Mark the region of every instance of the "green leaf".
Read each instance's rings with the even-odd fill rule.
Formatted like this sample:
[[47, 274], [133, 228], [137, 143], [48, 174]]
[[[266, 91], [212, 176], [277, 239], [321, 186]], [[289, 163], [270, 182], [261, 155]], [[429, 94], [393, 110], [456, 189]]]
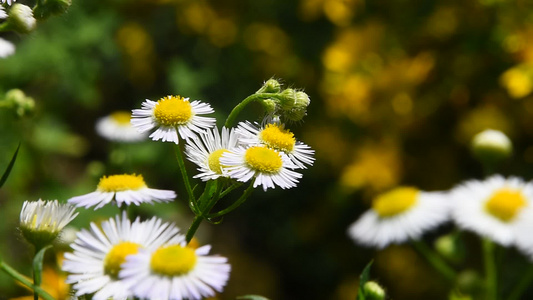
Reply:
[[45, 254], [46, 250], [52, 247], [52, 245], [49, 245], [44, 247], [37, 252], [33, 260], [34, 283], [34, 284], [38, 286], [42, 283], [41, 282], [42, 270], [44, 254]]
[[19, 151], [21, 143], [19, 141], [19, 143], [15, 152], [8, 166], [5, 171], [0, 180], [0, 188], [1, 188], [7, 179], [13, 167]]
[[246, 295], [242, 296], [239, 296], [235, 299], [244, 300], [270, 300], [267, 298], [262, 296], [256, 295]]
[[366, 266], [360, 276], [359, 286], [358, 291], [357, 300], [365, 300], [366, 298], [363, 291], [364, 284], [368, 281], [369, 277], [370, 270], [373, 263], [373, 261], [370, 261]]

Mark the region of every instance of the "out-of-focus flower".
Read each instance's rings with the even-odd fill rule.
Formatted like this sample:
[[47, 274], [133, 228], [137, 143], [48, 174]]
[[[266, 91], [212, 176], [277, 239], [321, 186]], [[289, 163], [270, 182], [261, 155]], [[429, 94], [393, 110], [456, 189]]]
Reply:
[[94, 206], [98, 209], [114, 200], [119, 207], [123, 204], [128, 205], [134, 204], [139, 205], [142, 203], [165, 202], [172, 201], [176, 196], [175, 191], [154, 189], [148, 188], [144, 180], [142, 175], [130, 174], [103, 176], [99, 182], [96, 191], [88, 194], [70, 198], [68, 202], [76, 206], [88, 208]]
[[370, 191], [381, 191], [396, 185], [399, 181], [401, 174], [401, 156], [398, 152], [398, 147], [395, 143], [389, 142], [385, 142], [378, 144], [370, 144], [362, 145], [355, 155], [354, 160], [348, 163], [344, 169], [341, 176], [340, 181], [343, 186], [352, 189], [367, 189]]
[[183, 235], [178, 235], [178, 241], [171, 244], [167, 244], [157, 249], [140, 249], [138, 253], [128, 257], [123, 265], [119, 275], [124, 284], [132, 291], [134, 296], [143, 299], [170, 299], [174, 300], [191, 299], [201, 299], [215, 295], [215, 291], [221, 292], [228, 279], [231, 268], [225, 257], [217, 256], [209, 256], [210, 245], [203, 246], [196, 249], [187, 246]]
[[18, 89], [10, 89], [5, 95], [5, 100], [9, 105], [9, 106], [13, 108], [18, 116], [22, 117], [33, 112], [35, 106], [35, 102], [33, 98], [26, 95], [22, 90]]
[[239, 139], [243, 144], [252, 145], [265, 145], [270, 148], [280, 151], [288, 155], [292, 162], [300, 168], [306, 168], [306, 165], [312, 165], [314, 161], [314, 151], [308, 145], [296, 140], [293, 133], [289, 130], [285, 129], [285, 125], [276, 122], [270, 123], [266, 123], [262, 125], [256, 124], [258, 123], [253, 124], [249, 122], [240, 122], [236, 130], [236, 132], [240, 135]]
[[517, 99], [522, 98], [530, 94], [533, 90], [533, 67], [529, 65], [523, 64], [514, 67], [506, 71], [501, 75], [500, 79], [500, 83], [506, 88], [508, 92], [511, 97]]
[[425, 232], [436, 227], [449, 219], [449, 202], [446, 194], [439, 192], [426, 192], [410, 187], [399, 187], [380, 195], [373, 200], [371, 209], [366, 212], [354, 223], [349, 227], [348, 232], [350, 236], [358, 243], [368, 246], [382, 248], [392, 243], [401, 243], [413, 239], [418, 239]]
[[201, 115], [213, 113], [214, 111], [209, 104], [203, 103], [197, 100], [190, 102], [188, 98], [184, 98], [180, 96], [167, 96], [156, 102], [147, 99], [142, 105], [142, 109], [133, 109], [131, 124], [141, 132], [146, 132], [156, 128], [156, 130], [149, 136], [155, 141], [161, 140], [164, 142], [170, 142], [179, 143], [179, 138], [185, 139], [192, 138], [196, 138], [195, 132], [199, 133], [204, 132], [215, 125], [216, 119], [208, 117], [202, 117]]
[[7, 5], [13, 5], [11, 4], [17, 1], [15, 0], [0, 0], [0, 3], [4, 4], [7, 3]]
[[487, 237], [495, 242], [504, 246], [508, 246], [517, 241], [515, 226], [520, 219], [525, 218], [532, 219], [531, 210], [531, 204], [533, 200], [533, 184], [524, 182], [522, 179], [514, 177], [507, 178], [497, 175], [495, 175], [483, 181], [475, 180], [471, 180], [461, 184], [452, 190], [451, 195], [454, 204], [452, 212], [454, 220], [459, 227], [463, 229], [470, 230], [484, 237]]
[[481, 132], [474, 136], [471, 143], [471, 149], [475, 157], [484, 162], [489, 162], [499, 161], [502, 159], [509, 157], [512, 153], [512, 144], [510, 140], [503, 132], [490, 129], [488, 129]]
[[156, 64], [156, 58], [154, 42], [152, 38], [145, 28], [140, 24], [132, 22], [128, 22], [119, 28], [116, 35], [116, 40], [124, 55], [124, 57], [128, 70], [127, 74], [129, 78], [135, 85], [143, 87], [150, 87], [153, 83], [155, 79], [155, 72], [154, 67]]
[[145, 140], [148, 135], [141, 133], [131, 125], [131, 113], [126, 111], [116, 111], [109, 115], [99, 119], [96, 124], [96, 130], [98, 134], [107, 139], [111, 141], [122, 142], [135, 142]]
[[[40, 287], [48, 293], [53, 299], [60, 300], [75, 300], [71, 297], [70, 290], [70, 285], [65, 282], [67, 276], [63, 273], [50, 266], [44, 266], [42, 270], [42, 281]], [[35, 295], [31, 295], [14, 298], [10, 298], [9, 300], [33, 300]], [[29, 291], [34, 291], [30, 289], [25, 286]], [[27, 279], [31, 282], [32, 279], [29, 278]]]
[[4, 7], [0, 6], [0, 19], [4, 19], [8, 17], [8, 15], [5, 11]]
[[460, 120], [457, 129], [457, 136], [460, 141], [466, 144], [469, 144], [474, 136], [480, 132], [488, 128], [505, 132], [508, 136], [513, 136], [513, 123], [509, 118], [509, 114], [507, 114], [501, 109], [492, 105], [484, 105], [475, 108], [467, 112]]
[[75, 213], [75, 207], [68, 204], [59, 204], [58, 200], [50, 201], [44, 201], [39, 199], [38, 201], [25, 201], [21, 210], [20, 217], [20, 227], [24, 238], [38, 248], [42, 247], [52, 242], [59, 234], [62, 229], [71, 221], [76, 217], [78, 213]]
[[302, 174], [289, 170], [298, 168], [290, 159], [286, 154], [277, 151], [263, 146], [252, 146], [248, 148], [239, 147], [230, 152], [224, 153], [220, 159], [221, 164], [227, 166], [226, 169], [230, 177], [242, 182], [246, 182], [250, 180], [254, 180], [253, 185], [255, 187], [262, 185], [265, 191], [269, 188], [275, 188], [276, 185], [284, 189], [295, 187]]
[[205, 133], [201, 133], [199, 139], [191, 139], [187, 140], [186, 151], [187, 158], [198, 166], [198, 169], [201, 173], [194, 176], [194, 178], [200, 178], [204, 181], [210, 180], [214, 180], [221, 176], [225, 177], [229, 176], [223, 165], [221, 165], [220, 160], [223, 153], [232, 151], [238, 144], [237, 136], [233, 129], [230, 130], [224, 127], [222, 129], [222, 134], [219, 133], [218, 128], [215, 127]]
[[36, 25], [36, 19], [34, 18], [32, 9], [28, 6], [21, 4], [17, 3], [12, 6], [10, 10], [8, 19], [9, 25], [13, 26], [13, 29], [20, 33], [28, 33], [35, 29]]
[[118, 299], [125, 299], [132, 295], [124, 283], [118, 277], [122, 265], [126, 260], [127, 256], [135, 254], [141, 249], [154, 250], [167, 243], [173, 243], [181, 241], [175, 237], [179, 230], [173, 224], [165, 223], [155, 217], [142, 223], [138, 218], [133, 223], [127, 218], [124, 212], [122, 218], [118, 216], [105, 221], [98, 227], [95, 223], [91, 223], [91, 231], [84, 229], [78, 233], [78, 237], [72, 246], [74, 253], [65, 253], [65, 259], [62, 266], [63, 270], [70, 273], [65, 282], [73, 285], [77, 296], [94, 293], [92, 298], [96, 300], [105, 300], [109, 298]]
[[14, 54], [15, 50], [15, 48], [14, 44], [4, 39], [0, 38], [0, 58], [4, 58]]

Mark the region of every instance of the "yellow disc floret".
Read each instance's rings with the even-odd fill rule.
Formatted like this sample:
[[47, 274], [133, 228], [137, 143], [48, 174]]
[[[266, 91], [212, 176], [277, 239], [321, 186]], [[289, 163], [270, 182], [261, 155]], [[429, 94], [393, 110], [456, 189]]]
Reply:
[[193, 248], [183, 247], [179, 245], [172, 245], [170, 246], [162, 247], [154, 252], [151, 258], [150, 265], [153, 272], [161, 275], [172, 276], [178, 276], [189, 273], [194, 267], [197, 261], [197, 256]]
[[222, 166], [220, 163], [220, 158], [223, 154], [224, 153], [229, 151], [226, 149], [218, 149], [209, 155], [208, 160], [208, 165], [210, 170], [218, 174], [222, 174]]
[[276, 173], [282, 168], [283, 162], [280, 154], [273, 150], [265, 147], [256, 146], [250, 148], [246, 150], [245, 156], [245, 160], [249, 167], [257, 171], [264, 173]]
[[137, 190], [146, 187], [146, 184], [143, 179], [142, 175], [128, 174], [123, 174], [121, 175], [117, 175], [105, 176], [101, 178], [97, 188], [98, 191], [107, 192], [116, 192], [128, 190]]
[[169, 96], [160, 100], [159, 100], [154, 109], [154, 116], [158, 123], [165, 126], [174, 126], [186, 124], [189, 122], [193, 115], [193, 114], [190, 102], [179, 96]]
[[132, 242], [122, 242], [117, 244], [109, 251], [104, 260], [104, 273], [115, 279], [118, 279], [118, 275], [121, 269], [121, 265], [125, 262], [128, 255], [135, 254], [139, 251], [140, 245]]
[[383, 218], [390, 217], [400, 214], [408, 210], [413, 207], [416, 203], [418, 198], [419, 190], [415, 188], [409, 187], [401, 187], [392, 190], [379, 196], [373, 200], [372, 204], [372, 208], [379, 216]]
[[112, 113], [110, 116], [112, 120], [121, 125], [130, 125], [131, 115], [131, 113], [126, 111], [119, 111]]
[[501, 189], [492, 194], [492, 195], [489, 199], [485, 204], [485, 209], [493, 216], [504, 222], [511, 221], [517, 214], [527, 203], [522, 193], [518, 190], [505, 189]]
[[286, 129], [276, 124], [268, 124], [260, 133], [260, 138], [263, 143], [272, 148], [286, 152], [290, 152], [293, 150], [296, 141], [293, 133]]

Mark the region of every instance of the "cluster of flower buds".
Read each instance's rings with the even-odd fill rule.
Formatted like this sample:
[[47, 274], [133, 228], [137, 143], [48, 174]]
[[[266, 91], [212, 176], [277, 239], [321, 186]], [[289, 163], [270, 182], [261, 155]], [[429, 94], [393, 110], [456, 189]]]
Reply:
[[5, 107], [11, 109], [15, 112], [17, 116], [22, 117], [27, 115], [33, 112], [35, 107], [35, 102], [33, 98], [26, 95], [22, 90], [18, 89], [10, 89], [5, 95], [4, 99], [0, 101], [0, 106]]
[[307, 108], [310, 103], [310, 98], [305, 92], [290, 88], [283, 89], [280, 83], [275, 79], [268, 79], [263, 85], [255, 94], [272, 94], [272, 98], [265, 98], [262, 103], [268, 113], [274, 116], [278, 116], [287, 120], [296, 122], [301, 120], [307, 115]]

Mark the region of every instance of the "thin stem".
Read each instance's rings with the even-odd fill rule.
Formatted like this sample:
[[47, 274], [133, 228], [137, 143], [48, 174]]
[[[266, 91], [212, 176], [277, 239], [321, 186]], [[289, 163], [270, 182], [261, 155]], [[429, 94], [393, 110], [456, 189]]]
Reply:
[[228, 116], [225, 123], [225, 127], [228, 128], [232, 127], [233, 124], [235, 120], [238, 115], [243, 109], [245, 106], [254, 101], [271, 98], [275, 97], [278, 94], [268, 93], [259, 93], [257, 94], [253, 94], [244, 99], [244, 100], [234, 107], [233, 109]]
[[520, 275], [520, 279], [511, 292], [507, 300], [517, 300], [521, 299], [521, 295], [526, 291], [530, 284], [533, 280], [533, 266], [529, 266], [525, 273], [521, 276]]
[[26, 286], [34, 290], [41, 297], [45, 300], [53, 300], [55, 299], [44, 290], [38, 286], [34, 285], [31, 281], [17, 271], [11, 267], [6, 263], [2, 261], [0, 263], [0, 269], [7, 273], [10, 276], [16, 280], [20, 282]]
[[495, 246], [493, 242], [487, 238], [483, 238], [483, 250], [485, 269], [485, 278], [486, 300], [497, 300], [497, 277], [495, 259]]
[[222, 198], [224, 197], [232, 191], [239, 187], [244, 183], [236, 181], [234, 183], [220, 194], [220, 198]]
[[196, 201], [194, 197], [193, 191], [191, 187], [187, 173], [185, 166], [185, 164], [182, 152], [180, 147], [178, 143], [176, 146], [175, 151], [178, 164], [182, 177], [190, 202], [195, 203], [196, 203]]
[[194, 236], [200, 225], [203, 220], [203, 216], [201, 215], [196, 215], [193, 221], [186, 234], [186, 242], [187, 244], [190, 243], [190, 242]]
[[433, 267], [438, 271], [447, 279], [453, 282], [456, 277], [456, 272], [437, 254], [428, 246], [422, 241], [417, 241], [413, 240], [412, 243], [416, 250], [420, 252]]
[[228, 213], [232, 211], [238, 207], [245, 202], [248, 197], [250, 196], [253, 191], [253, 180], [248, 187], [243, 193], [243, 194], [240, 198], [227, 208], [216, 213], [211, 214], [207, 217], [212, 218], [219, 217]]

